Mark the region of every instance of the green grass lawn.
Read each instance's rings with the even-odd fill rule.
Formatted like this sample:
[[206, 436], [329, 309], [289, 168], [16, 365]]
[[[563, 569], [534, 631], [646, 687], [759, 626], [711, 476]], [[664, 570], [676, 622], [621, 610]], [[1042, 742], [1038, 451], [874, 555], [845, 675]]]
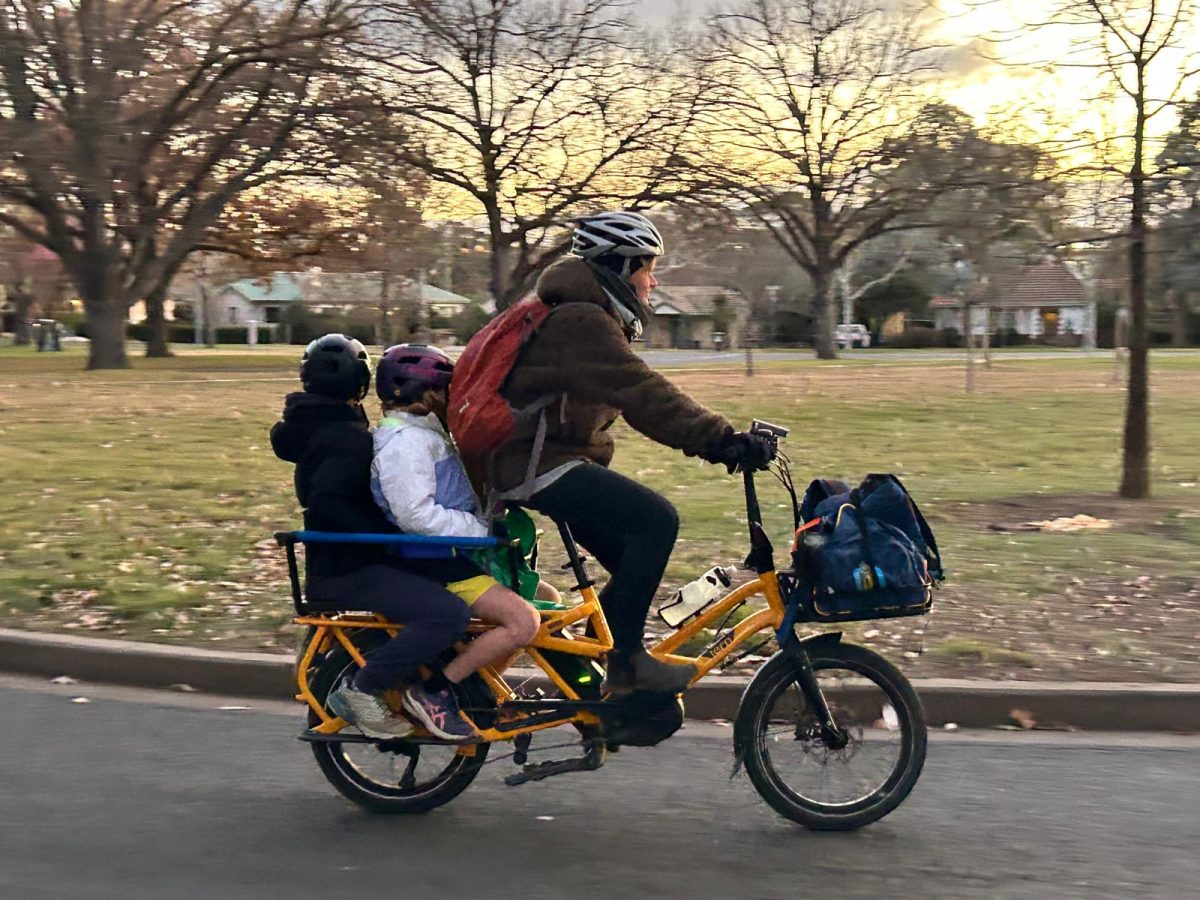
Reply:
[[[1003, 354], [991, 369], [978, 369], [978, 392], [964, 395], [962, 365], [952, 360], [896, 362], [882, 355], [867, 361], [772, 362], [749, 379], [736, 367], [671, 373], [685, 389], [741, 426], [758, 416], [793, 428], [786, 446], [798, 481], [827, 475], [853, 481], [872, 471], [895, 471], [912, 490], [937, 533], [951, 577], [930, 620], [871, 623], [855, 629], [859, 637], [898, 654], [924, 646], [925, 656], [907, 662], [917, 674], [1015, 673], [1020, 676], [1193, 680], [1200, 672], [1200, 362], [1197, 356], [1156, 354], [1153, 364], [1154, 500], [1143, 504], [1116, 501], [1123, 392], [1113, 382], [1112, 361], [1068, 354], [1050, 361]], [[79, 349], [59, 355], [0, 349], [0, 625], [237, 647], [280, 647], [290, 644], [285, 573], [269, 535], [298, 523], [289, 467], [271, 454], [266, 435], [294, 381], [297, 348], [187, 350], [166, 361], [134, 358], [132, 370], [85, 373]], [[664, 592], [716, 562], [740, 562], [745, 552], [745, 515], [738, 478], [657, 446], [620, 425], [616, 467], [666, 494], [680, 509], [683, 527]], [[764, 478], [760, 494], [772, 535], [783, 548], [790, 534], [790, 510], [783, 491]], [[1026, 522], [1081, 514], [1112, 520], [1111, 529], [1066, 534], [1023, 530]]]

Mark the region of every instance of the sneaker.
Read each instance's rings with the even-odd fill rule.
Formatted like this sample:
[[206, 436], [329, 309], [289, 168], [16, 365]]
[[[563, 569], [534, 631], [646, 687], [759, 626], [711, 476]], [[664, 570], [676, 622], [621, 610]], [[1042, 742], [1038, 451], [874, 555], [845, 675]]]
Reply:
[[328, 698], [328, 706], [333, 712], [366, 736], [381, 739], [395, 739], [410, 736], [415, 729], [413, 723], [393, 712], [382, 696], [357, 689], [351, 679], [346, 679]]
[[697, 672], [695, 664], [669, 664], [656, 659], [642, 648], [629, 655], [613, 651], [608, 654], [606, 677], [602, 686], [603, 692], [615, 695], [622, 695], [640, 691], [652, 693], [677, 694], [686, 691]]
[[464, 742], [476, 738], [477, 734], [473, 726], [462, 714], [450, 689], [430, 690], [421, 682], [410, 686], [404, 693], [403, 701], [405, 709], [433, 735], [447, 741]]

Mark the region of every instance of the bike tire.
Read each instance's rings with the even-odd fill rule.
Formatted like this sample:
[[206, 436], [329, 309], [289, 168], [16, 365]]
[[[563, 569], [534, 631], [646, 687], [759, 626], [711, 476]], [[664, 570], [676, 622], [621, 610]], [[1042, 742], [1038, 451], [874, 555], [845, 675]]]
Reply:
[[[385, 784], [368, 776], [354, 762], [351, 754], [366, 752], [386, 753], [372, 744], [348, 744], [330, 742], [310, 744], [318, 765], [326, 779], [342, 796], [370, 812], [384, 814], [424, 813], [445, 805], [462, 793], [477, 776], [487, 757], [491, 744], [476, 744], [473, 756], [455, 754], [445, 767], [426, 782], [417, 784], [412, 790]], [[357, 669], [357, 664], [345, 649], [339, 645], [323, 658], [312, 679], [312, 691], [324, 706], [329, 694], [344, 676]], [[374, 631], [355, 635], [354, 642], [361, 652], [368, 653], [386, 641], [386, 636]], [[480, 702], [474, 695], [486, 689], [479, 685], [464, 682], [463, 692]], [[308, 726], [313, 729], [323, 721], [311, 708], [308, 713]], [[420, 747], [426, 753], [432, 747], [443, 751], [453, 745], [427, 744]]]
[[[815, 674], [842, 669], [874, 684], [886, 697], [894, 712], [901, 747], [894, 767], [880, 786], [867, 795], [845, 803], [824, 803], [804, 796], [789, 786], [774, 764], [767, 742], [768, 720], [776, 702], [796, 683], [793, 662], [781, 652], [764, 664], [745, 692], [738, 712], [737, 751], [756, 790], [769, 805], [782, 816], [811, 830], [853, 830], [874, 822], [892, 812], [910, 793], [921, 774], [927, 751], [927, 730], [922, 705], [910, 682], [891, 663], [873, 651], [851, 644], [820, 642], [806, 649]], [[798, 721], [795, 740], [800, 741]]]

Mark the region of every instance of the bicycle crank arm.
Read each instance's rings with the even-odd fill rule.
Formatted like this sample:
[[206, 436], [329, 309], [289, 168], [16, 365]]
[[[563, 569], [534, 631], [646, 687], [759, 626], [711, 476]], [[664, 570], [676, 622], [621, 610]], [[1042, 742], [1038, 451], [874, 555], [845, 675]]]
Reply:
[[516, 786], [530, 782], [543, 780], [547, 778], [572, 772], [596, 770], [604, 764], [605, 752], [602, 743], [595, 741], [590, 744], [582, 757], [548, 761], [541, 763], [526, 765], [521, 772], [507, 776], [504, 781], [507, 786]]

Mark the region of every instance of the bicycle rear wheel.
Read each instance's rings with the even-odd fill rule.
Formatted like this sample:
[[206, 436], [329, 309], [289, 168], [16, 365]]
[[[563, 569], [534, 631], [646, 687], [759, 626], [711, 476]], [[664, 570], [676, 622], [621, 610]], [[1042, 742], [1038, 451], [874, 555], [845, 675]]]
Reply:
[[843, 738], [841, 742], [823, 736], [821, 726], [797, 683], [792, 661], [781, 652], [765, 664], [746, 691], [738, 717], [738, 750], [756, 790], [782, 816], [813, 830], [852, 830], [874, 822], [891, 812], [908, 796], [919, 777], [926, 755], [927, 731], [920, 701], [908, 680], [884, 658], [864, 647], [821, 641], [806, 649], [817, 681]]
[[[406, 744], [402, 742], [372, 743], [329, 742], [311, 744], [314, 756], [325, 777], [341, 794], [361, 807], [377, 813], [418, 813], [428, 811], [450, 802], [469, 786], [486, 760], [490, 744], [471, 745], [468, 756], [455, 745], [431, 743]], [[324, 658], [312, 679], [312, 692], [323, 705], [340, 680], [357, 669], [357, 665], [344, 648], [338, 646]], [[377, 631], [355, 636], [355, 645], [367, 654], [387, 638]], [[490, 706], [484, 697], [475, 697], [477, 685], [469, 678], [461, 687], [473, 702], [460, 695], [460, 702], [474, 707]], [[320, 716], [309, 710], [309, 728], [321, 724]]]

